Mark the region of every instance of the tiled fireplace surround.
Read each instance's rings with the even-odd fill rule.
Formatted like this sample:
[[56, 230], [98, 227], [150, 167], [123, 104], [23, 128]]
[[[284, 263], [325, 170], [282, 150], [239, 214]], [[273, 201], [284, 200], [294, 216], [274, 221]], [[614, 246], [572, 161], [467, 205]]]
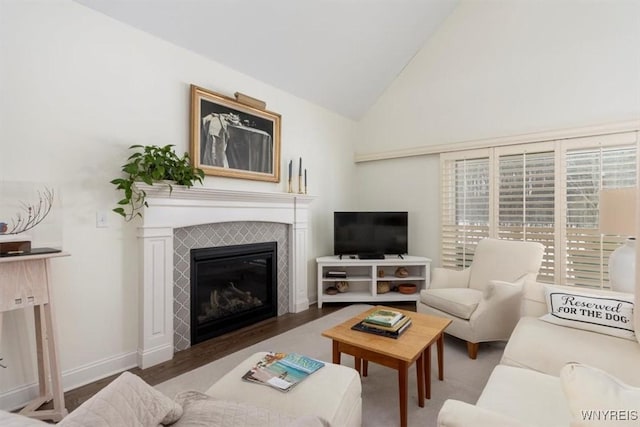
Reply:
[[[203, 244], [215, 246], [265, 241], [278, 241], [278, 269], [283, 265], [286, 270], [285, 279], [288, 283], [281, 283], [280, 274], [278, 288], [278, 315], [306, 310], [309, 305], [307, 294], [307, 248], [309, 240], [309, 206], [313, 197], [296, 194], [238, 191], [196, 187], [186, 188], [175, 185], [170, 195], [167, 187], [139, 185], [147, 194], [148, 207], [144, 209], [142, 226], [138, 230], [140, 251], [143, 264], [140, 273], [139, 311], [138, 366], [143, 369], [171, 359], [176, 349], [182, 349], [189, 346], [179, 337], [185, 333], [185, 328], [175, 317], [182, 318], [180, 303], [174, 299], [175, 288], [184, 285], [178, 271], [183, 271], [184, 266], [175, 266], [176, 261], [181, 263], [179, 254], [191, 248], [177, 247], [178, 251], [174, 251], [174, 243], [179, 246], [189, 242], [198, 247]], [[183, 303], [185, 295], [177, 295]], [[253, 237], [247, 237], [254, 232], [259, 235]], [[191, 233], [199, 239], [187, 237]], [[280, 261], [282, 254], [287, 259]]]
[[179, 351], [189, 348], [191, 344], [191, 309], [190, 250], [196, 248], [206, 248], [216, 246], [224, 246], [268, 242], [277, 242], [277, 315], [281, 315], [289, 312], [289, 299], [288, 290], [289, 286], [288, 259], [289, 246], [288, 239], [288, 224], [246, 221], [242, 222], [217, 223], [178, 228], [174, 229], [174, 350]]

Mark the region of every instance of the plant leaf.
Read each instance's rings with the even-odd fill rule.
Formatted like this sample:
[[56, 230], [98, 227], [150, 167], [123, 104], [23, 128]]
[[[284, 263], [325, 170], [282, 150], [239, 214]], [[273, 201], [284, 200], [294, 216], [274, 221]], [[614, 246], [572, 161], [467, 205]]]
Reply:
[[129, 174], [134, 175], [138, 172], [138, 168], [137, 164], [132, 164], [134, 163], [125, 165], [124, 169], [124, 173], [125, 172]]

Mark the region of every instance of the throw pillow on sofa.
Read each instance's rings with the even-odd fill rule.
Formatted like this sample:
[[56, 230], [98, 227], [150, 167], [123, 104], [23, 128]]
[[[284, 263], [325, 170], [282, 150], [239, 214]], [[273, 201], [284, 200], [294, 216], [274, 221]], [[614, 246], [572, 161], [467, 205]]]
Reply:
[[633, 321], [634, 295], [619, 292], [575, 289], [551, 285], [545, 285], [545, 297], [549, 314], [544, 315], [540, 319], [554, 324], [606, 334], [628, 339], [635, 340], [635, 335]]
[[179, 419], [183, 412], [179, 405], [135, 375], [126, 371], [64, 418], [57, 426], [62, 427], [100, 427], [129, 426], [154, 427], [171, 424]]
[[593, 367], [576, 363], [569, 363], [563, 367], [560, 373], [561, 384], [569, 404], [573, 419], [571, 427], [593, 427], [597, 426], [628, 427], [640, 425], [640, 388], [631, 387], [604, 371]]

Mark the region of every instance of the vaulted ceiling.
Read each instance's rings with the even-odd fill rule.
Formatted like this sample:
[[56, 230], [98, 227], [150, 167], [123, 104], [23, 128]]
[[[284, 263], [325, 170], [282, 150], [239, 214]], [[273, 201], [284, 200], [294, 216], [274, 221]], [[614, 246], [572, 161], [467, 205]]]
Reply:
[[84, 5], [181, 47], [188, 49], [254, 78], [353, 119], [359, 119], [390, 84], [457, 5], [458, 0], [156, 0], [74, 0]]

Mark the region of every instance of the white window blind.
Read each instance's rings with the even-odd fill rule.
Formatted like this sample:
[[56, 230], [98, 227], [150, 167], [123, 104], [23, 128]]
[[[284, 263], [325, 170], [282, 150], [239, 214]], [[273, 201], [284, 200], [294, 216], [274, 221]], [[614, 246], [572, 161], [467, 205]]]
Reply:
[[624, 236], [601, 236], [599, 229], [599, 193], [602, 188], [620, 188], [636, 186], [636, 145], [622, 146], [568, 149], [566, 153], [566, 214], [566, 283], [578, 285], [597, 287], [602, 283], [608, 284], [608, 257], [624, 240]]
[[449, 159], [444, 155], [441, 159], [442, 175], [441, 205], [442, 209], [442, 263], [444, 267], [455, 268], [468, 267], [473, 259], [473, 253], [478, 240], [489, 236], [489, 190], [489, 157]]
[[475, 246], [480, 239], [491, 236], [504, 239], [538, 241], [546, 247], [539, 277], [540, 281], [583, 286], [608, 286], [607, 266], [609, 254], [621, 244], [625, 236], [601, 236], [598, 226], [599, 193], [601, 188], [617, 188], [634, 186], [638, 183], [636, 160], [638, 143], [636, 131], [618, 134], [517, 145], [441, 155], [442, 196], [442, 266], [450, 268], [468, 267], [472, 261]]
[[543, 281], [553, 281], [555, 258], [555, 156], [553, 151], [504, 155], [498, 157], [498, 165], [499, 171], [497, 183], [498, 190], [497, 229], [497, 237], [503, 239], [533, 241], [541, 242], [545, 247], [545, 252], [539, 278]]

